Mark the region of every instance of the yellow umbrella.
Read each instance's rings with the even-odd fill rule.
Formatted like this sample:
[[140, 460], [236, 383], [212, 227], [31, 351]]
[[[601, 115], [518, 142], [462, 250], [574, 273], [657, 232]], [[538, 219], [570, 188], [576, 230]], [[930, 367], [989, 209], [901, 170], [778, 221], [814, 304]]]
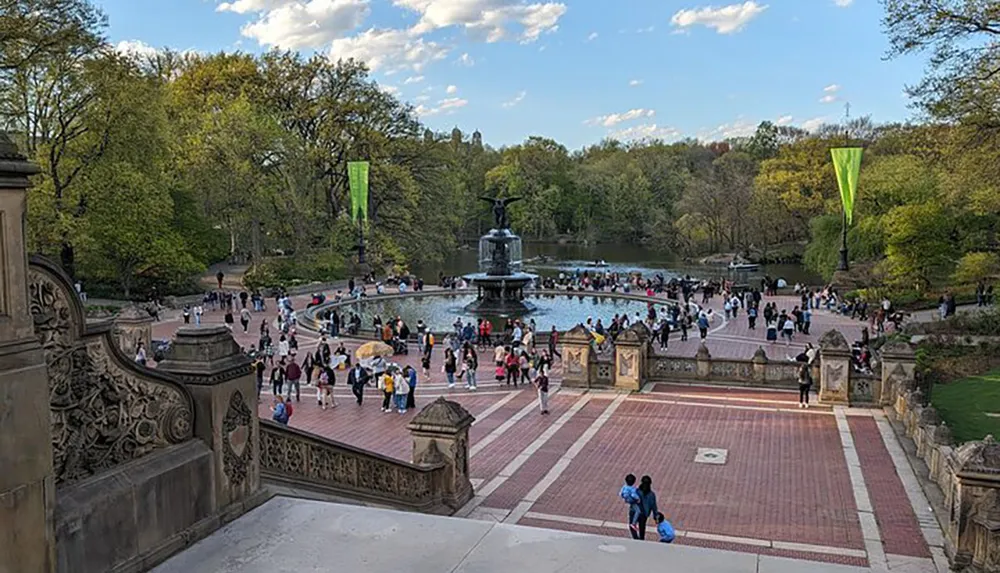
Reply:
[[362, 344], [355, 352], [355, 354], [358, 359], [368, 359], [381, 356], [382, 357], [394, 355], [392, 347], [382, 342], [376, 341], [372, 341]]

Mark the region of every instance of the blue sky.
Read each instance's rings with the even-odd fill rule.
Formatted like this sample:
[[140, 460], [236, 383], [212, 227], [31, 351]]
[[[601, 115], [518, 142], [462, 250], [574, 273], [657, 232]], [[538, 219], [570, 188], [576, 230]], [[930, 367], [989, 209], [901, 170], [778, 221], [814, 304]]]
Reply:
[[109, 16], [111, 40], [125, 49], [169, 48], [207, 52], [240, 50], [258, 53], [274, 46], [364, 59], [372, 65], [374, 78], [417, 107], [423, 121], [435, 130], [481, 130], [487, 143], [497, 146], [517, 143], [532, 135], [551, 137], [575, 149], [611, 135], [628, 140], [652, 136], [670, 140], [688, 136], [711, 140], [750, 133], [762, 119], [809, 128], [842, 118], [849, 100], [852, 115], [870, 115], [875, 122], [900, 121], [913, 116], [902, 88], [919, 79], [924, 63], [917, 58], [884, 61], [887, 42], [881, 30], [882, 9], [877, 0], [768, 0], [708, 3], [700, 0], [232, 0], [96, 0]]

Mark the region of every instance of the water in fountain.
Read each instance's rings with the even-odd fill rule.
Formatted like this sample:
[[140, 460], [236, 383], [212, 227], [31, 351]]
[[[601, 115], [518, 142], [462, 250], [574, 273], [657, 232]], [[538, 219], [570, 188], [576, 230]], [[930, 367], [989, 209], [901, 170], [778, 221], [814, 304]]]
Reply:
[[536, 275], [521, 272], [521, 256], [522, 250], [521, 239], [507, 228], [493, 229], [479, 240], [479, 272], [464, 276], [477, 290], [477, 299], [465, 308], [470, 311], [478, 314], [503, 315], [516, 315], [521, 316], [532, 310], [532, 305], [525, 301], [524, 288], [534, 281]]

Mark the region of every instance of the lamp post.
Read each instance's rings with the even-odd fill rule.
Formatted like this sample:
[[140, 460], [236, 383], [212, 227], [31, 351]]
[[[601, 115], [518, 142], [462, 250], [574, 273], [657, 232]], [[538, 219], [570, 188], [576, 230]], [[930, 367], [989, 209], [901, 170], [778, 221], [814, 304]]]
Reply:
[[[840, 257], [837, 271], [849, 271], [848, 249], [847, 244], [848, 225], [847, 206], [843, 206], [841, 242], [841, 247], [839, 253]], [[850, 103], [845, 103], [845, 140], [844, 147], [850, 147], [849, 122]]]

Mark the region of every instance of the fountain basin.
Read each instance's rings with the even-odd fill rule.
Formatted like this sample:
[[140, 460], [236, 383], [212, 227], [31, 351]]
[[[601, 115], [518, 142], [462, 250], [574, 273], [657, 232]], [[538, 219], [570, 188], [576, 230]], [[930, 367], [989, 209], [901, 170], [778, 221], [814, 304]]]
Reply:
[[477, 293], [469, 290], [433, 291], [373, 296], [356, 301], [328, 302], [301, 312], [298, 320], [300, 327], [317, 332], [321, 327], [321, 315], [335, 308], [345, 320], [352, 314], [360, 314], [362, 332], [372, 334], [372, 320], [377, 314], [383, 321], [399, 316], [414, 330], [418, 320], [422, 320], [432, 332], [443, 334], [454, 331], [453, 325], [457, 319], [475, 324], [479, 318], [493, 322], [494, 332], [500, 332], [507, 318], [534, 320], [539, 332], [549, 331], [554, 325], [559, 332], [568, 330], [590, 317], [596, 322], [599, 317], [608, 326], [615, 314], [627, 313], [634, 318], [636, 313], [645, 318], [650, 302], [656, 305], [658, 312], [677, 304], [676, 301], [623, 293], [547, 291], [539, 290], [527, 291], [524, 301], [526, 311], [499, 314], [488, 312], [472, 312], [467, 308], [477, 300]]
[[520, 272], [506, 275], [493, 275], [486, 273], [476, 273], [463, 276], [477, 290], [477, 298], [465, 307], [467, 311], [481, 315], [510, 316], [515, 315], [522, 316], [534, 310], [534, 305], [527, 301], [524, 292], [524, 288], [536, 279], [536, 275]]

